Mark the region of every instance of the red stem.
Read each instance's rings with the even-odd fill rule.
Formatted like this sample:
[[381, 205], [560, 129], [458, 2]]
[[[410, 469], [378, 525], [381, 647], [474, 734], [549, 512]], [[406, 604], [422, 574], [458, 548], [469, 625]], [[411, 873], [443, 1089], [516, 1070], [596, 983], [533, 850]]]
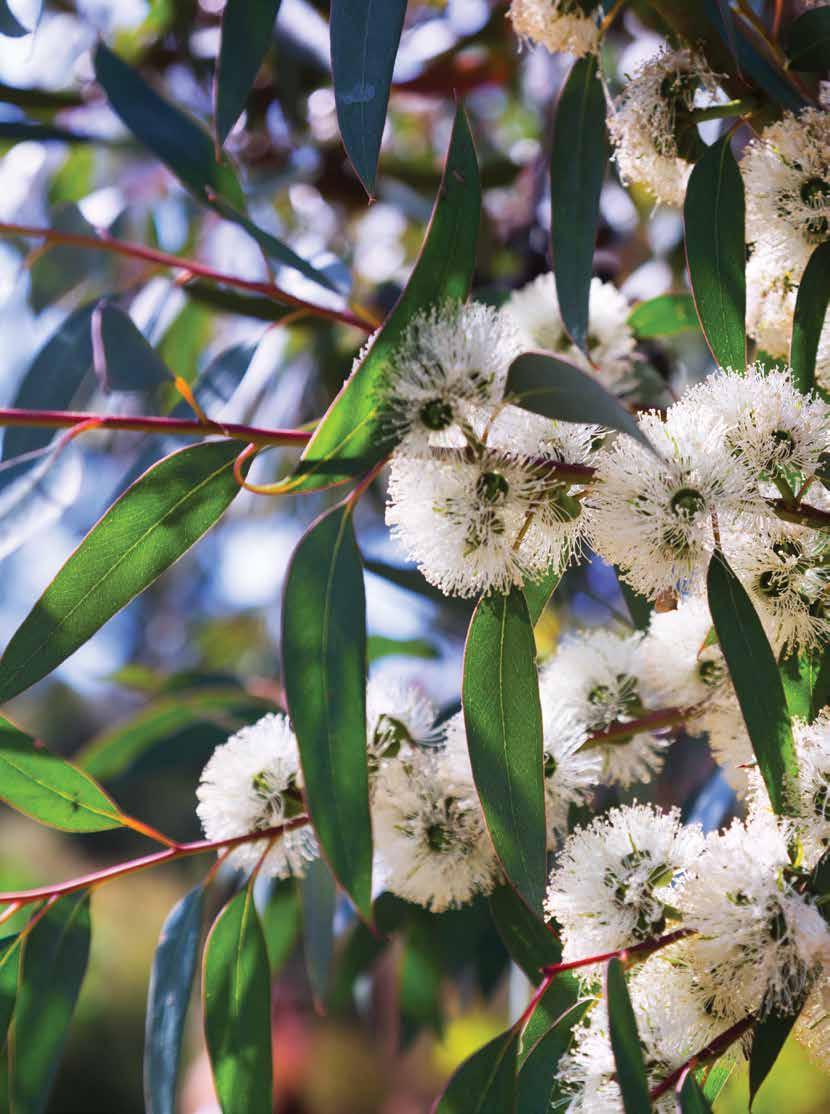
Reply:
[[265, 296], [281, 303], [295, 306], [315, 316], [341, 322], [369, 333], [376, 327], [369, 321], [346, 310], [337, 310], [308, 302], [285, 291], [272, 283], [247, 280], [220, 272], [207, 265], [132, 242], [118, 240], [103, 233], [93, 236], [64, 232], [55, 229], [0, 222], [0, 236], [15, 236], [40, 239], [50, 244], [70, 246], [82, 249], [105, 251], [175, 269], [228, 286]]
[[630, 957], [654, 952], [672, 944], [692, 934], [692, 929], [679, 929], [660, 937], [651, 939], [607, 953], [592, 956], [577, 960], [547, 966], [542, 969], [544, 975], [551, 978], [558, 974], [568, 971], [606, 962], [616, 958], [626, 961]]
[[652, 732], [682, 725], [694, 715], [695, 708], [671, 708], [655, 710], [640, 718], [624, 722], [617, 721], [604, 730], [588, 738], [580, 749], [620, 741], [640, 732]]
[[175, 844], [165, 850], [124, 862], [60, 883], [22, 891], [0, 893], [0, 904], [14, 903], [18, 906], [63, 895], [94, 886], [122, 876], [148, 869], [161, 864], [224, 848], [231, 848], [249, 842], [274, 839], [288, 831], [307, 824], [308, 818], [301, 815], [275, 827], [239, 836], [218, 840], [201, 840], [187, 843]]
[[675, 1087], [678, 1082], [685, 1072], [700, 1062], [718, 1058], [732, 1044], [742, 1036], [756, 1021], [755, 1016], [749, 1016], [736, 1023], [676, 1069], [651, 1091], [650, 1098], [653, 1102]]

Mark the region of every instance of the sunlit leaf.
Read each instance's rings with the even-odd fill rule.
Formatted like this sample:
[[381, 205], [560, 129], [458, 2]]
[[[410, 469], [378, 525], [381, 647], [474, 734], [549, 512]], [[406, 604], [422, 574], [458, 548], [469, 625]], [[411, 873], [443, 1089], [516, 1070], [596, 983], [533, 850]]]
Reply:
[[700, 328], [692, 296], [685, 293], [669, 293], [639, 303], [633, 308], [628, 318], [628, 324], [638, 338], [645, 339], [675, 335]]
[[534, 625], [537, 623], [561, 579], [561, 570], [553, 564], [539, 580], [526, 580], [523, 586], [523, 590], [531, 620]]
[[251, 88], [270, 45], [273, 27], [280, 5], [280, 0], [227, 0], [222, 17], [221, 39], [216, 71], [214, 93], [216, 127], [218, 143], [222, 145], [244, 109]]

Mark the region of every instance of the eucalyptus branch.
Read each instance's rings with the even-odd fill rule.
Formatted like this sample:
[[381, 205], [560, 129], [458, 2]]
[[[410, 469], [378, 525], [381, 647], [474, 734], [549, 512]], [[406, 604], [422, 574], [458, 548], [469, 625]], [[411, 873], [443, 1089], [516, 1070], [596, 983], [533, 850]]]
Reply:
[[250, 842], [276, 839], [285, 833], [308, 823], [308, 816], [301, 815], [274, 827], [220, 840], [202, 840], [185, 843], [174, 843], [165, 850], [127, 861], [59, 883], [26, 890], [0, 893], [0, 904], [13, 903], [16, 912], [21, 906], [42, 900], [55, 898], [80, 890], [94, 887], [114, 879], [177, 860], [217, 850], [230, 849]]
[[647, 956], [695, 933], [692, 929], [681, 928], [659, 937], [651, 938], [625, 948], [580, 959], [547, 966], [541, 969], [546, 977], [551, 978], [561, 973], [601, 963], [606, 963], [613, 959], [619, 959], [625, 964], [633, 958], [638, 960]]
[[119, 240], [103, 233], [93, 236], [65, 232], [55, 229], [0, 222], [0, 236], [38, 239], [52, 246], [68, 246], [86, 250], [98, 250], [148, 262], [248, 292], [262, 295], [280, 303], [294, 306], [312, 315], [345, 324], [370, 333], [375, 327], [373, 322], [348, 310], [334, 309], [309, 302], [287, 292], [273, 283], [248, 280], [219, 271], [205, 264], [151, 248], [141, 244]]
[[671, 707], [651, 712], [642, 717], [626, 721], [617, 720], [604, 730], [591, 736], [581, 745], [580, 750], [617, 742], [621, 742], [640, 732], [653, 732], [659, 730], [682, 726], [696, 714], [697, 708], [687, 708]]
[[756, 1022], [757, 1018], [752, 1014], [737, 1022], [676, 1069], [649, 1093], [652, 1103], [675, 1087], [685, 1072], [701, 1063], [716, 1059], [747, 1032]]

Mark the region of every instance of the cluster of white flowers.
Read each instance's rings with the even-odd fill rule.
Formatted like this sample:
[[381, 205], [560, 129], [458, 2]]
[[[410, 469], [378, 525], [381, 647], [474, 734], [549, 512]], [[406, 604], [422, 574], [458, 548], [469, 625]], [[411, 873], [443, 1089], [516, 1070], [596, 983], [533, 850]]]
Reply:
[[599, 19], [602, 7], [594, 0], [512, 0], [509, 15], [517, 35], [524, 40], [541, 44], [552, 52], [568, 52], [578, 57], [596, 52], [599, 42]]

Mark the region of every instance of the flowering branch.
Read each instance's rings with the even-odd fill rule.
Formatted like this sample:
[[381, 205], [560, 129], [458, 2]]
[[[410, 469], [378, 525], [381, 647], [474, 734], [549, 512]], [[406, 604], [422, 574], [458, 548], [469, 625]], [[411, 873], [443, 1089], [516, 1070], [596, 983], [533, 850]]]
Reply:
[[696, 712], [696, 708], [685, 708], [671, 707], [664, 709], [659, 709], [640, 718], [627, 721], [616, 721], [604, 730], [588, 738], [579, 749], [583, 749], [603, 745], [607, 743], [621, 742], [640, 732], [652, 732], [667, 728], [683, 726]]
[[370, 333], [375, 327], [371, 321], [350, 311], [329, 308], [298, 298], [272, 283], [248, 280], [221, 272], [205, 264], [151, 248], [141, 244], [119, 240], [104, 233], [94, 236], [65, 232], [55, 229], [0, 222], [0, 236], [34, 238], [44, 241], [47, 245], [62, 245], [88, 250], [97, 250], [145, 261], [180, 271], [221, 284], [265, 296], [283, 304], [295, 306], [315, 316], [343, 323]]
[[693, 1068], [699, 1063], [716, 1059], [748, 1030], [757, 1020], [753, 1014], [736, 1023], [676, 1069], [649, 1093], [652, 1103], [675, 1087], [684, 1073]]
[[21, 891], [0, 893], [0, 904], [14, 903], [16, 912], [21, 906], [45, 899], [53, 898], [102, 884], [113, 879], [154, 867], [172, 861], [216, 850], [229, 849], [250, 842], [268, 839], [272, 841], [289, 831], [308, 824], [308, 816], [301, 815], [277, 826], [239, 836], [216, 840], [201, 840], [185, 843], [174, 843], [165, 850], [127, 861], [60, 883]]
[[600, 963], [604, 963], [616, 958], [625, 963], [632, 957], [639, 958], [650, 955], [657, 951], [693, 934], [693, 930], [682, 928], [656, 938], [652, 938], [633, 945], [610, 952], [561, 963], [546, 966], [542, 968], [543, 973], [547, 978], [551, 978], [558, 974]]

